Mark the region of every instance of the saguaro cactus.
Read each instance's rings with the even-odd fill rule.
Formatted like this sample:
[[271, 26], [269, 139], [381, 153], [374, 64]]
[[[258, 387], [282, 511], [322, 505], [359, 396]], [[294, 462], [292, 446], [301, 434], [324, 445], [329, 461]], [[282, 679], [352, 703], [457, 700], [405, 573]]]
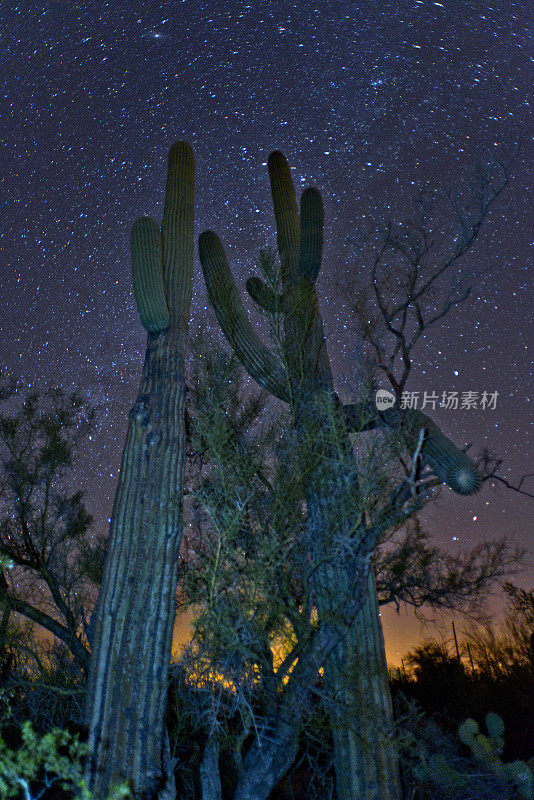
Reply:
[[85, 713], [91, 754], [86, 773], [95, 800], [104, 800], [110, 784], [128, 780], [136, 798], [153, 797], [164, 778], [163, 749], [168, 667], [170, 662], [182, 524], [182, 495], [185, 446], [184, 410], [185, 406], [184, 360], [192, 287], [194, 196], [194, 155], [188, 143], [178, 141], [170, 149], [162, 228], [148, 216], [135, 221], [131, 236], [134, 292], [141, 320], [148, 333], [146, 353], [138, 396], [131, 410], [112, 516], [103, 578], [96, 609]]
[[[308, 514], [307, 546], [314, 564], [326, 566], [314, 570], [314, 594], [319, 617], [334, 613], [339, 593], [347, 590], [348, 570], [332, 560], [332, 542], [361, 535], [364, 526], [355, 525], [355, 507], [346, 497], [359, 489], [349, 430], [362, 430], [362, 415], [370, 410], [363, 405], [343, 407], [336, 395], [314, 286], [321, 266], [323, 235], [323, 210], [321, 194], [314, 188], [307, 188], [302, 195], [299, 214], [289, 168], [283, 155], [276, 151], [269, 156], [269, 172], [277, 231], [277, 244], [280, 257], [282, 292], [278, 294], [257, 277], [247, 281], [247, 291], [264, 310], [281, 312], [283, 319], [282, 358], [276, 356], [262, 343], [253, 330], [234, 283], [222, 245], [214, 232], [206, 231], [199, 238], [199, 252], [210, 301], [228, 341], [250, 375], [275, 396], [291, 404], [296, 427], [305, 450], [312, 443], [312, 459], [318, 467], [311, 470], [306, 489]], [[347, 633], [345, 645], [331, 655], [325, 667], [325, 679], [345, 708], [332, 714], [338, 795], [343, 800], [397, 800], [400, 795], [395, 751], [391, 741], [392, 717], [384, 648], [374, 583], [367, 560], [361, 579], [368, 581], [366, 602]], [[427, 430], [421, 454], [443, 480], [462, 493], [474, 492], [481, 483], [475, 467], [466, 455], [453, 446], [424, 414], [415, 418], [411, 412], [379, 415], [375, 408], [373, 425], [405, 423], [412, 419], [412, 427]], [[358, 720], [346, 725], [346, 708], [358, 710]], [[340, 470], [340, 453], [344, 466]]]

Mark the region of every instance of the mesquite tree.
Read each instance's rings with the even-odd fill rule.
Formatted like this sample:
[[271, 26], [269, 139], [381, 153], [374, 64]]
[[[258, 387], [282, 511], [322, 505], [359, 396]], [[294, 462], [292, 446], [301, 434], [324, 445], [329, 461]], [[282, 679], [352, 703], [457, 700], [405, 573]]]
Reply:
[[[83, 541], [91, 522], [81, 491], [69, 491], [77, 455], [94, 425], [94, 410], [78, 394], [50, 388], [46, 391], [24, 390], [20, 382], [0, 382], [0, 555], [11, 561], [16, 569], [16, 577], [0, 566], [0, 667], [2, 663], [10, 615], [15, 612], [40, 625], [55, 636], [69, 648], [79, 669], [86, 673], [90, 655], [80, 631], [84, 617], [84, 605], [89, 598], [84, 558], [72, 559], [72, 553], [91, 555]], [[32, 651], [33, 660], [41, 667], [37, 653]]]
[[[471, 459], [449, 441], [427, 415], [414, 409], [391, 408], [381, 413], [367, 401], [344, 406], [335, 393], [315, 288], [321, 264], [323, 235], [323, 212], [321, 195], [315, 187], [303, 191], [299, 214], [289, 168], [282, 154], [276, 151], [269, 156], [269, 172], [276, 224], [281, 280], [280, 288], [255, 277], [247, 280], [247, 290], [259, 307], [273, 316], [280, 345], [280, 356], [270, 351], [255, 334], [234, 283], [222, 245], [213, 231], [204, 232], [199, 239], [199, 252], [210, 299], [222, 329], [243, 366], [260, 385], [291, 406], [295, 434], [300, 441], [307, 508], [307, 531], [303, 543], [315, 568], [310, 580], [320, 629], [324, 621], [329, 632], [322, 640], [326, 682], [332, 687], [338, 710], [331, 711], [338, 792], [341, 799], [392, 800], [399, 797], [396, 756], [391, 740], [392, 719], [383, 640], [370, 558], [378, 536], [408, 514], [399, 512], [409, 483], [416, 494], [414, 478], [419, 478], [419, 460], [437, 475], [436, 483], [444, 482], [461, 495], [478, 491], [482, 479]], [[386, 506], [369, 521], [362, 513], [362, 493], [349, 434], [374, 427], [389, 427], [417, 455], [410, 472], [410, 479], [399, 485]], [[395, 332], [395, 314], [404, 319], [411, 302], [421, 315], [421, 298], [429, 284], [420, 285], [417, 270], [411, 270], [407, 304], [383, 304], [390, 331]], [[460, 257], [472, 244], [480, 225], [480, 218], [458, 242], [454, 258]], [[404, 341], [402, 328], [393, 357], [409, 358], [410, 342]], [[484, 199], [483, 217], [500, 188]], [[258, 789], [237, 796], [262, 797]], [[273, 753], [260, 751], [255, 756], [273, 758]], [[298, 669], [307, 672], [300, 655]], [[344, 541], [345, 553], [335, 545]]]
[[[192, 649], [183, 662], [190, 680], [176, 685], [181, 704], [189, 681], [194, 687], [188, 707], [208, 736], [202, 759], [201, 780], [205, 800], [221, 796], [218, 748], [220, 741], [227, 762], [233, 763], [237, 779], [232, 796], [236, 800], [265, 800], [295, 759], [302, 725], [311, 725], [316, 694], [340, 715], [339, 700], [328, 693], [328, 684], [318, 693], [317, 675], [327, 656], [341, 642], [344, 626], [350, 622], [361, 603], [364, 589], [359, 579], [361, 553], [336, 531], [331, 553], [321, 564], [311, 558], [306, 542], [306, 515], [302, 500], [311, 475], [321, 468], [315, 443], [317, 430], [303, 441], [297, 441], [293, 430], [283, 426], [280, 440], [272, 441], [272, 420], [253, 433], [249, 428], [250, 397], [243, 401], [234, 390], [239, 384], [234, 372], [221, 370], [210, 352], [201, 358], [207, 390], [199, 394], [197, 381], [188, 396], [195, 407], [190, 425], [194, 453], [206, 453], [208, 470], [191, 496], [188, 537], [189, 560], [183, 574], [185, 593], [198, 612]], [[352, 505], [352, 517], [362, 514], [374, 520], [369, 540], [384, 522], [391, 524], [414, 512], [414, 493], [419, 501], [418, 485], [398, 487], [399, 471], [388, 477], [385, 467], [394, 472], [394, 457], [382, 447], [375, 448], [379, 466], [369, 477], [374, 492], [351, 493], [341, 500]], [[329, 612], [317, 619], [312, 609], [316, 599], [312, 590], [317, 568], [334, 568], [339, 558], [354, 585], [332, 597]], [[351, 465], [352, 455], [341, 450], [328, 465], [343, 474]], [[330, 440], [332, 453], [337, 445], [334, 439]]]
[[190, 145], [179, 141], [170, 149], [162, 228], [148, 216], [135, 221], [131, 237], [134, 292], [141, 320], [148, 333], [146, 353], [138, 396], [131, 410], [110, 527], [109, 542], [102, 582], [94, 615], [94, 631], [86, 703], [91, 758], [87, 766], [87, 777], [95, 800], [103, 800], [111, 783], [128, 780], [136, 798], [154, 796], [166, 774], [168, 785], [174, 780], [163, 749], [168, 672], [171, 652], [182, 523], [182, 494], [185, 447], [184, 413], [185, 399], [184, 360], [192, 289], [194, 158]]

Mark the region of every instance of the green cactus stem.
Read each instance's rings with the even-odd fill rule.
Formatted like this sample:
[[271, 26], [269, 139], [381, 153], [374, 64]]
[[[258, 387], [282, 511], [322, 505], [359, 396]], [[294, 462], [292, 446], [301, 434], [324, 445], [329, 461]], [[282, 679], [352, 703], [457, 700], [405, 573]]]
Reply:
[[142, 324], [149, 333], [156, 333], [166, 330], [170, 323], [170, 315], [165, 294], [161, 246], [161, 232], [156, 222], [151, 217], [142, 217], [134, 223], [131, 236], [131, 244], [133, 283], [134, 294]]
[[[336, 397], [315, 287], [321, 264], [323, 237], [323, 207], [321, 195], [315, 187], [304, 191], [298, 209], [288, 164], [280, 152], [270, 154], [268, 163], [281, 269], [281, 294], [277, 295], [257, 278], [248, 279], [247, 288], [252, 298], [263, 308], [283, 313], [283, 336], [280, 358], [263, 345], [251, 326], [231, 274], [222, 245], [214, 232], [206, 231], [199, 238], [199, 253], [209, 297], [223, 332], [247, 371], [262, 386], [291, 405], [304, 450], [310, 440], [318, 466], [310, 477], [307, 494], [309, 528], [307, 539], [319, 562], [333, 536], [351, 536], [354, 526], [354, 515], [349, 511], [343, 512], [346, 502], [348, 469], [356, 489], [354, 463], [340, 469], [338, 455], [353, 453], [347, 429], [337, 411], [341, 405]], [[342, 799], [354, 795], [354, 782], [361, 771], [363, 757], [369, 792], [372, 784], [379, 786], [384, 800], [398, 800], [397, 763], [391, 736], [392, 722], [391, 700], [388, 692], [384, 645], [379, 619], [374, 577], [366, 572], [362, 561], [368, 599], [357, 616], [356, 625], [350, 636], [351, 663], [344, 661], [343, 648], [336, 650], [325, 669], [334, 681], [334, 691], [351, 705], [353, 691], [345, 682], [346, 666], [354, 675], [356, 662], [366, 664], [356, 690], [368, 711], [359, 728], [347, 731], [342, 725], [333, 724], [338, 792]], [[320, 615], [329, 613], [330, 600], [349, 579], [339, 568], [314, 577]], [[257, 752], [256, 782], [264, 767], [266, 780], [270, 769], [262, 761], [262, 752]], [[243, 784], [238, 791], [239, 796], [247, 796], [248, 785]], [[369, 796], [364, 788], [362, 799]], [[309, 436], [312, 428], [318, 435]], [[360, 746], [363, 738], [367, 747]]]
[[530, 800], [534, 797], [534, 779], [528, 764], [519, 760], [513, 762], [503, 763], [500, 757], [504, 747], [504, 724], [500, 716], [490, 712], [485, 719], [488, 737], [481, 733], [477, 722], [469, 717], [461, 723], [458, 729], [458, 736], [464, 745], [468, 747], [476, 760], [482, 763], [493, 773], [509, 780], [515, 787], [521, 796]]
[[166, 770], [164, 745], [168, 666], [170, 662], [178, 570], [178, 557], [182, 531], [182, 497], [185, 445], [185, 394], [184, 361], [192, 286], [194, 158], [190, 145], [180, 141], [172, 146], [169, 155], [164, 211], [161, 232], [152, 218], [144, 217], [134, 223], [131, 239], [134, 292], [141, 320], [148, 333], [146, 353], [138, 396], [131, 410], [116, 495], [111, 518], [108, 551], [98, 599], [90, 625], [94, 628], [85, 713], [91, 756], [86, 768], [86, 776], [95, 800], [103, 800], [111, 783], [128, 781], [136, 796], [153, 796], [163, 777], [172, 783], [172, 773]]
[[399, 428], [407, 438], [407, 443], [411, 448], [415, 447], [421, 428], [426, 432], [421, 452], [422, 459], [445, 484], [458, 494], [469, 495], [478, 492], [482, 483], [482, 478], [475, 464], [466, 453], [455, 446], [442, 432], [429, 416], [416, 409], [398, 409], [394, 408], [378, 411], [373, 404], [364, 402], [353, 404], [346, 404], [343, 408], [348, 429], [359, 431], [376, 428], [382, 425], [389, 428]]
[[283, 364], [261, 341], [253, 329], [236, 287], [221, 242], [214, 231], [206, 231], [199, 236], [199, 254], [205, 277], [209, 300], [225, 335], [244, 367], [257, 383], [277, 397], [288, 402], [289, 392]]

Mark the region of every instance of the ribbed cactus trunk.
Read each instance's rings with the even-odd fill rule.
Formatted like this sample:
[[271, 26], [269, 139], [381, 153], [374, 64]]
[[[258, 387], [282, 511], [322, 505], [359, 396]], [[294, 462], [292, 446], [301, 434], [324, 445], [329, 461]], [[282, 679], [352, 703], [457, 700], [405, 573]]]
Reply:
[[[366, 598], [355, 619], [346, 627], [345, 638], [326, 660], [324, 666], [324, 681], [331, 696], [330, 720], [332, 730], [337, 797], [341, 800], [400, 800], [401, 794], [398, 757], [394, 740], [394, 726], [383, 635], [379, 614], [374, 575], [370, 566], [367, 577]], [[319, 481], [313, 481], [307, 494], [309, 551], [313, 553], [315, 563], [328, 562], [333, 536], [349, 541], [351, 535], [359, 536], [354, 527], [357, 510], [346, 500], [351, 486], [357, 494], [356, 466], [341, 465], [338, 458], [329, 458], [325, 453], [325, 463], [331, 462], [331, 469], [326, 468]], [[330, 556], [330, 568], [324, 571], [316, 569], [312, 579], [319, 619], [335, 612], [340, 597], [349, 593], [347, 571], [342, 562], [333, 565]], [[335, 439], [338, 443], [345, 438], [347, 450], [350, 446], [346, 430], [336, 431]]]
[[[287, 161], [278, 151], [269, 156], [269, 170], [281, 267], [282, 293], [278, 295], [257, 277], [247, 280], [247, 290], [256, 303], [267, 312], [275, 310], [283, 314], [283, 360], [273, 354], [255, 334], [234, 283], [222, 245], [214, 232], [206, 231], [199, 238], [199, 253], [209, 297], [223, 331], [246, 370], [260, 385], [292, 406], [304, 472], [309, 471], [305, 487], [308, 513], [306, 548], [314, 568], [311, 581], [319, 618], [336, 614], [343, 592], [350, 594], [350, 560], [336, 559], [336, 541], [356, 544], [365, 533], [365, 523], [358, 523], [358, 479], [349, 430], [362, 431], [360, 421], [366, 404], [343, 407], [335, 393], [314, 284], [321, 266], [323, 235], [323, 212], [321, 195], [316, 188], [305, 189], [298, 210]], [[345, 643], [332, 653], [325, 663], [325, 681], [333, 695], [334, 756], [339, 800], [399, 800], [400, 792], [397, 755], [391, 737], [393, 723], [383, 639], [372, 572], [368, 570], [368, 595], [356, 619], [346, 623]], [[415, 429], [428, 429], [420, 455], [450, 487], [467, 494], [477, 489], [480, 483], [474, 466], [423, 413], [412, 420]], [[383, 424], [397, 424], [397, 415], [380, 415]], [[412, 414], [408, 411], [401, 418], [409, 423]]]
[[[331, 660], [329, 669], [333, 674], [334, 685], [342, 688], [339, 698], [339, 711], [332, 713], [332, 730], [336, 760], [336, 781], [338, 798], [364, 798], [368, 800], [381, 800], [385, 798], [401, 798], [398, 780], [398, 760], [394, 736], [393, 715], [385, 652], [384, 639], [379, 615], [374, 575], [370, 571], [368, 581], [368, 592], [366, 601], [348, 634], [345, 646]], [[325, 670], [325, 680], [329, 677]]]
[[182, 522], [182, 498], [185, 446], [185, 392], [184, 363], [192, 284], [194, 159], [190, 145], [180, 141], [170, 150], [162, 230], [148, 216], [135, 221], [131, 239], [134, 291], [142, 323], [148, 332], [147, 347], [138, 396], [131, 410], [112, 517], [104, 573], [96, 607], [85, 714], [89, 732], [90, 757], [85, 772], [94, 800], [104, 800], [112, 784], [128, 780], [137, 800], [155, 797], [164, 782], [172, 782], [172, 775], [164, 775], [163, 751], [168, 669], [170, 663]]

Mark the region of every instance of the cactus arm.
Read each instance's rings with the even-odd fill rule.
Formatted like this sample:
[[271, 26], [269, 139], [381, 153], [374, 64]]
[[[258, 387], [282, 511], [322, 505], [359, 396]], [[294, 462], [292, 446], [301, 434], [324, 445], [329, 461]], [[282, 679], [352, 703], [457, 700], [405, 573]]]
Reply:
[[497, 713], [490, 712], [486, 715], [485, 720], [486, 726], [490, 737], [495, 740], [498, 740], [499, 745], [502, 743], [498, 739], [503, 736], [505, 727], [502, 719]]
[[286, 336], [285, 347], [293, 396], [297, 397], [305, 390], [304, 385], [314, 381], [323, 389], [333, 389], [333, 378], [325, 344], [321, 318], [314, 286], [321, 264], [323, 237], [324, 215], [322, 199], [319, 191], [312, 187], [306, 190], [301, 199], [301, 215], [299, 216], [294, 187], [287, 161], [279, 151], [274, 151], [268, 158], [269, 175], [277, 233], [277, 244], [281, 262], [281, 273], [284, 296], [284, 311], [286, 315]]
[[427, 415], [415, 409], [397, 409], [393, 408], [378, 412], [370, 402], [343, 405], [346, 423], [349, 429], [359, 432], [376, 428], [382, 423], [389, 427], [401, 425], [409, 435], [414, 434], [414, 446], [417, 439], [417, 432], [424, 428], [427, 434], [421, 450], [423, 461], [430, 466], [437, 476], [455, 492], [462, 495], [469, 495], [478, 492], [482, 483], [482, 478], [476, 466], [466, 453], [457, 448], [453, 443]]
[[134, 294], [142, 324], [149, 333], [156, 333], [167, 329], [170, 323], [170, 315], [166, 300], [163, 276], [160, 231], [155, 221], [149, 217], [143, 217], [135, 221], [132, 230], [130, 244], [131, 251]]
[[193, 176], [195, 168], [194, 155], [191, 146], [185, 142], [176, 142], [169, 152], [164, 212], [161, 233], [155, 221], [149, 217], [142, 217], [134, 223], [131, 236], [131, 247], [134, 293], [142, 324], [149, 333], [156, 333], [167, 329], [171, 323], [177, 327], [187, 322], [192, 288], [194, 192]]
[[300, 245], [300, 227], [298, 210], [294, 188], [287, 161], [280, 151], [274, 151], [269, 155], [268, 166], [277, 233], [277, 244], [282, 266], [282, 283], [292, 282], [298, 277], [299, 271]]
[[412, 409], [409, 417], [411, 426], [418, 429], [425, 428], [427, 435], [421, 451], [423, 458], [441, 480], [457, 493], [461, 495], [469, 495], [478, 492], [482, 483], [482, 477], [478, 471], [476, 466], [466, 453], [457, 448], [449, 438], [444, 435], [440, 429], [426, 414]]
[[321, 194], [316, 188], [310, 187], [304, 191], [301, 198], [300, 213], [301, 226], [300, 259], [299, 268], [302, 275], [312, 283], [316, 281], [321, 265], [324, 234], [324, 209]]
[[172, 324], [179, 326], [187, 323], [192, 292], [192, 285], [194, 242], [193, 234], [194, 218], [194, 182], [195, 162], [192, 147], [186, 142], [176, 142], [171, 148], [169, 154], [164, 208], [162, 224], [163, 271], [167, 301], [170, 311]]
[[253, 329], [241, 300], [230, 270], [221, 242], [213, 231], [205, 231], [199, 238], [199, 255], [207, 287], [208, 297], [223, 331], [228, 341], [248, 373], [263, 387], [282, 400], [289, 401], [289, 393], [284, 369], [281, 362], [263, 345]]
[[256, 304], [269, 313], [274, 314], [282, 310], [284, 305], [283, 301], [283, 297], [278, 294], [263, 282], [260, 278], [253, 276], [246, 281], [246, 287], [249, 294]]

